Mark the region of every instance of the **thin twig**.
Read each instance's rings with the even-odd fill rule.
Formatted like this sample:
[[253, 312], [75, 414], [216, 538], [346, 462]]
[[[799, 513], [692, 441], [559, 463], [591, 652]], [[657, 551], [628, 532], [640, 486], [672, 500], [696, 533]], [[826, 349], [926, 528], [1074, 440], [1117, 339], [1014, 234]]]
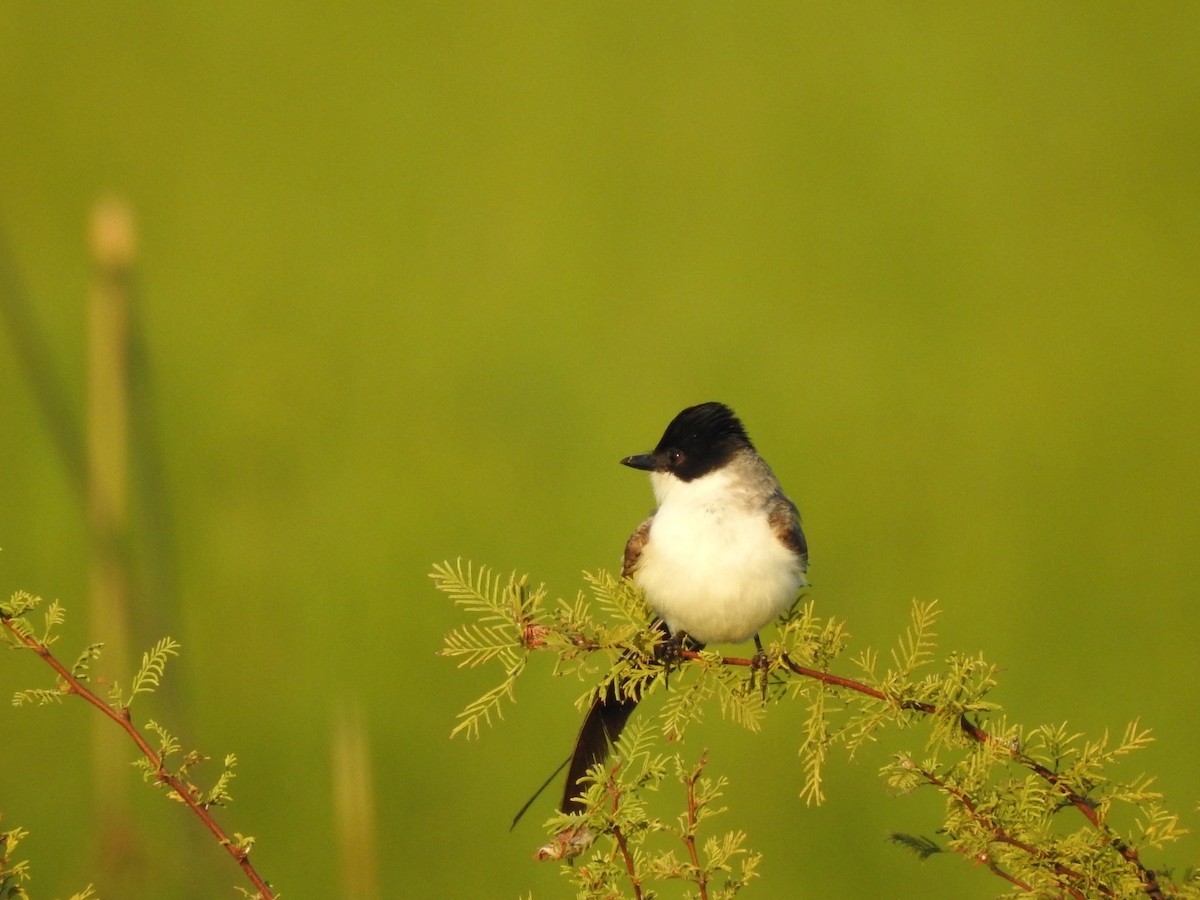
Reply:
[[[1142, 862], [1138, 851], [1110, 829], [1099, 817], [1093, 803], [1066, 784], [1059, 775], [1009, 744], [997, 738], [963, 714], [959, 718], [959, 726], [964, 734], [979, 743], [1003, 747], [1014, 761], [1035, 773], [1058, 791], [1067, 803], [1075, 807], [1097, 831], [1103, 834], [1114, 851], [1133, 866], [1143, 886], [1143, 892], [1152, 900], [1166, 900], [1156, 873]], [[784, 665], [794, 674], [815, 680], [827, 685], [846, 689], [909, 710], [928, 715], [938, 715], [940, 711], [934, 704], [913, 700], [899, 700], [878, 689], [859, 681], [797, 664], [785, 652], [780, 658]], [[721, 657], [720, 662], [725, 665], [751, 667], [754, 660], [737, 657]], [[684, 658], [699, 660], [701, 653], [683, 650], [680, 655]]]
[[[1072, 788], [1054, 771], [973, 722], [963, 713], [958, 716], [958, 725], [963, 734], [980, 744], [990, 744], [1003, 749], [1013, 761], [1034, 773], [1055, 789], [1068, 805], [1073, 806], [1105, 838], [1112, 849], [1133, 867], [1142, 885], [1142, 892], [1151, 900], [1167, 900], [1157, 875], [1141, 861], [1139, 852], [1102, 821], [1093, 803], [1085, 796]], [[903, 709], [931, 716], [938, 716], [942, 712], [936, 705], [927, 702], [893, 697], [880, 690], [860, 681], [798, 664], [785, 653], [779, 656], [784, 666], [795, 675], [815, 680], [829, 686], [845, 689]], [[716, 660], [727, 666], [753, 667], [754, 661], [748, 658], [721, 656]], [[713, 657], [693, 650], [680, 650], [678, 656], [683, 659], [712, 661]], [[526, 634], [529, 639], [525, 646], [529, 649], [544, 647], [546, 643], [542, 634]], [[1015, 884], [1023, 886], [1020, 882], [989, 863], [989, 867], [998, 875]]]
[[621, 854], [634, 891], [635, 899], [642, 900], [643, 896], [640, 879], [637, 873], [635, 863], [628, 847], [626, 838], [620, 826], [616, 821], [620, 803], [620, 788], [616, 781], [616, 767], [610, 771], [608, 783], [608, 791], [611, 798], [613, 819], [612, 833]]
[[1028, 893], [1033, 893], [1034, 889], [1032, 886], [1002, 869], [995, 863], [989, 859], [981, 860], [989, 869], [992, 873], [1022, 890]]
[[698, 809], [696, 798], [695, 786], [703, 769], [707, 763], [707, 753], [702, 753], [700, 760], [685, 780], [687, 795], [687, 827], [682, 837], [687, 848], [694, 869], [696, 873], [696, 883], [698, 888], [700, 900], [707, 900], [707, 878], [699, 860], [695, 837], [698, 826]]
[[[1049, 864], [1060, 880], [1060, 887], [1076, 900], [1086, 900], [1086, 895], [1069, 882], [1081, 882], [1085, 880], [1083, 874], [1063, 864], [1051, 860], [1045, 852], [1026, 842], [1014, 837], [992, 819], [979, 811], [976, 802], [962, 789], [948, 783], [932, 772], [918, 766], [912, 766], [913, 770], [927, 782], [955, 798], [979, 824], [987, 830], [993, 840], [1016, 848], [1044, 864]], [[1015, 883], [1013, 877], [999, 869], [989, 858], [985, 861], [995, 874]], [[1110, 888], [1098, 886], [1099, 893], [1109, 897], [1116, 896]]]
[[52, 654], [48, 646], [15, 627], [10, 617], [0, 615], [0, 624], [23, 645], [37, 654], [58, 674], [66, 693], [74, 694], [95, 707], [124, 730], [153, 767], [155, 778], [172, 789], [176, 795], [204, 825], [223, 847], [238, 863], [258, 892], [258, 900], [274, 900], [275, 894], [249, 860], [249, 848], [238, 843], [223, 830], [205, 806], [196, 800], [191, 787], [169, 771], [158, 754], [132, 722], [128, 708], [116, 709], [93, 692]]

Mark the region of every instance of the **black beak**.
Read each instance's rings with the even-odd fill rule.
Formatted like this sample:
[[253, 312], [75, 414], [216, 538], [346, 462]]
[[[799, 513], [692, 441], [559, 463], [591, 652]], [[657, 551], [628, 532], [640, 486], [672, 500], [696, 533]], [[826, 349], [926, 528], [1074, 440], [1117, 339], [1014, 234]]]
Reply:
[[640, 454], [627, 457], [621, 460], [621, 464], [637, 469], [648, 471], [652, 471], [657, 470], [658, 466], [654, 456], [650, 454]]

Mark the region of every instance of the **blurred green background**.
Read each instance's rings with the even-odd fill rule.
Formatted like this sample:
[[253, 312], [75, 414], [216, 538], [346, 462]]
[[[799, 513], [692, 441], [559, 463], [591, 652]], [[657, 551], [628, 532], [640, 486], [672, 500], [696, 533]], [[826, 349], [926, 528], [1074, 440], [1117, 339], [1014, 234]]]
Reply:
[[[432, 4], [48, 3], [0, 2], [0, 223], [10, 248], [3, 289], [29, 303], [80, 422], [84, 395], [85, 220], [96, 198], [117, 191], [138, 215], [138, 302], [165, 478], [152, 499], [167, 523], [134, 522], [172, 579], [137, 625], [139, 648], [168, 632], [184, 644], [164, 692], [133, 709], [175, 726], [189, 746], [241, 759], [226, 827], [259, 837], [254, 860], [287, 898], [339, 896], [329, 761], [335, 723], [359, 715], [370, 741], [382, 897], [567, 896], [555, 868], [530, 861], [551, 796], [511, 835], [508, 817], [569, 748], [584, 684], [531, 672], [504, 722], [473, 743], [447, 739], [456, 711], [491, 682], [491, 673], [460, 673], [434, 653], [459, 617], [425, 577], [432, 562], [460, 555], [545, 580], [555, 595], [574, 595], [583, 569], [617, 565], [625, 537], [652, 505], [649, 485], [616, 460], [651, 447], [680, 407], [713, 398], [733, 404], [806, 518], [818, 612], [846, 619], [855, 650], [892, 643], [914, 597], [942, 599], [941, 647], [985, 655], [1005, 668], [996, 700], [1024, 724], [1064, 721], [1095, 736], [1139, 716], [1159, 739], [1128, 771], [1157, 773], [1168, 804], [1195, 822], [1200, 711], [1196, 650], [1200, 487], [1200, 12], [1194, 4]], [[765, 858], [755, 896], [808, 896], [993, 897], [1005, 884], [950, 856], [919, 863], [884, 841], [890, 830], [928, 832], [940, 821], [937, 797], [890, 798], [875, 772], [892, 748], [921, 746], [922, 729], [849, 764], [834, 754], [823, 808], [799, 802], [798, 711], [778, 710], [758, 738], [712, 716], [684, 747], [732, 779], [725, 827], [743, 827]], [[8, 335], [0, 359], [0, 587], [62, 599], [72, 616], [60, 647], [66, 658], [107, 630], [88, 616], [85, 517]], [[65, 896], [98, 876], [88, 744], [94, 715], [79, 704], [18, 711], [1, 703], [3, 824], [28, 827], [36, 897]], [[142, 788], [134, 772], [144, 897], [229, 897], [240, 873], [179, 809]], [[50, 683], [32, 656], [3, 656], [1, 691]], [[1191, 840], [1149, 860], [1180, 868], [1200, 856]]]

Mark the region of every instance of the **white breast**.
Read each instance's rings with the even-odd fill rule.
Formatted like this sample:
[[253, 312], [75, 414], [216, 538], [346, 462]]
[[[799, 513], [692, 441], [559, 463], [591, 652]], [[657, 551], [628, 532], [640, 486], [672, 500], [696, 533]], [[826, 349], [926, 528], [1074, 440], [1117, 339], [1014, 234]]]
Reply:
[[774, 534], [767, 520], [764, 491], [755, 490], [727, 467], [686, 483], [667, 473], [652, 473], [651, 478], [659, 504], [648, 538], [633, 576], [650, 603], [672, 631], [682, 630], [703, 643], [735, 643], [747, 640], [791, 606], [805, 581], [802, 563]]

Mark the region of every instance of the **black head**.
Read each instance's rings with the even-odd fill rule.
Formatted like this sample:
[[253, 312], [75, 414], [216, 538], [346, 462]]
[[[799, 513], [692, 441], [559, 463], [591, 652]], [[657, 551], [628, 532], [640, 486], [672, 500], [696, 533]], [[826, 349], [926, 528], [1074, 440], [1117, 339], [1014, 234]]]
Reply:
[[753, 447], [743, 425], [730, 408], [718, 402], [708, 402], [685, 409], [676, 416], [667, 427], [653, 453], [631, 456], [621, 460], [622, 464], [647, 471], [670, 472], [683, 481], [690, 481], [721, 467], [739, 450]]

